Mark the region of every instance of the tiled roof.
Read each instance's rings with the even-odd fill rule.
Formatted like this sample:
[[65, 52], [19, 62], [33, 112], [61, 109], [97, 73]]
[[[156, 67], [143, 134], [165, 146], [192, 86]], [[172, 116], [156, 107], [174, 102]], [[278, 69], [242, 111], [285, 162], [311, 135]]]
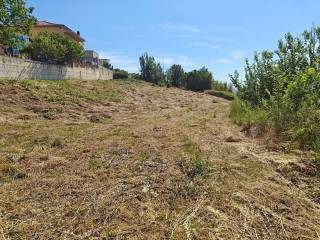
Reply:
[[62, 24], [49, 23], [51, 22], [43, 21], [37, 21], [36, 26], [51, 26], [60, 25]]
[[76, 33], [68, 27], [66, 25], [62, 24], [51, 23], [46, 21], [37, 21], [36, 25], [34, 26], [37, 27], [50, 27], [57, 26], [65, 28], [68, 32], [68, 35], [71, 35], [72, 37], [77, 39], [83, 42], [85, 41], [81, 36]]

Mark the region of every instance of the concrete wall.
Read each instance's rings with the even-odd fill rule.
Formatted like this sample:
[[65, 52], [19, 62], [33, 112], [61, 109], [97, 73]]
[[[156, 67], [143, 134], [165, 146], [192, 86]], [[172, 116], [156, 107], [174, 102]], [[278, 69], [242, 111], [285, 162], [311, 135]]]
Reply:
[[16, 58], [4, 56], [0, 56], [0, 79], [6, 79], [21, 80], [32, 79], [55, 80], [73, 79], [88, 80], [108, 80], [113, 79], [113, 72], [109, 70], [102, 67], [97, 68], [85, 67], [69, 67], [49, 64]]

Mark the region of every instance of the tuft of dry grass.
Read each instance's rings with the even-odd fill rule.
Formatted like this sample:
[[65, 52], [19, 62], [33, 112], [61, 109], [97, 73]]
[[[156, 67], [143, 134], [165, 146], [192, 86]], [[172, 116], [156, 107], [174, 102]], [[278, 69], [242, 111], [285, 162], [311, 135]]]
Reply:
[[21, 170], [16, 166], [11, 164], [0, 164], [0, 183], [3, 182], [7, 182], [13, 180], [26, 178], [27, 174]]

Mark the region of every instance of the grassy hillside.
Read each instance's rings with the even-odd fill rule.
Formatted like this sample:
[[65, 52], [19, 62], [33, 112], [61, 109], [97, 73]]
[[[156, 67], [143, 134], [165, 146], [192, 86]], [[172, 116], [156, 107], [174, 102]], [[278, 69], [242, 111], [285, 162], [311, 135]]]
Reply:
[[182, 239], [318, 239], [320, 232], [319, 166], [310, 165], [309, 156], [298, 152], [286, 153], [269, 150], [263, 145], [242, 134], [241, 129], [228, 119], [230, 102], [210, 95], [185, 91], [173, 88], [161, 88], [141, 81], [0, 81], [0, 239]]

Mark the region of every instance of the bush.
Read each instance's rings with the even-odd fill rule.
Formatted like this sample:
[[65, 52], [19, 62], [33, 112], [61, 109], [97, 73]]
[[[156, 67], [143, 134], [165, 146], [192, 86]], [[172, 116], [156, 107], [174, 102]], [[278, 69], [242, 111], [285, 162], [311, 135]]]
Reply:
[[206, 91], [205, 92], [205, 93], [210, 95], [226, 99], [227, 100], [234, 100], [235, 98], [234, 94], [230, 92], [226, 91], [218, 91], [212, 90], [208, 90]]
[[229, 84], [225, 82], [221, 82], [216, 80], [213, 80], [212, 83], [212, 89], [216, 91], [229, 92], [233, 93], [233, 87], [231, 83]]
[[30, 45], [24, 50], [29, 56], [33, 60], [49, 63], [56, 64], [71, 64], [80, 61], [83, 55], [84, 50], [83, 47], [76, 42], [68, 38], [57, 33], [49, 33], [44, 31], [39, 33], [37, 37], [33, 38]]
[[251, 106], [251, 104], [244, 101], [242, 101], [238, 98], [235, 98], [235, 99], [232, 103], [231, 107], [230, 118], [233, 119], [236, 124], [240, 125], [244, 125], [249, 127], [255, 125], [259, 126], [262, 128], [268, 127], [269, 125], [268, 116], [268, 112], [263, 109], [255, 108]]
[[128, 72], [124, 70], [116, 69], [113, 71], [113, 78], [116, 79], [127, 79], [129, 76]]
[[140, 74], [135, 73], [131, 73], [130, 75], [129, 73], [129, 78], [137, 80], [140, 80], [141, 78]]
[[320, 150], [320, 109], [310, 108], [307, 104], [301, 108], [297, 114], [296, 120], [291, 132], [290, 136], [292, 140], [299, 143], [300, 147], [306, 150]]
[[315, 27], [310, 31], [305, 31], [301, 37], [294, 38], [290, 33], [286, 34], [284, 39], [279, 41], [278, 48], [275, 52], [265, 51], [261, 53], [255, 53], [254, 61], [251, 65], [247, 59], [245, 69], [245, 80], [241, 81], [238, 72], [230, 76], [233, 83], [237, 90], [237, 94], [240, 99], [235, 101], [231, 111], [231, 117], [237, 121], [243, 123], [258, 124], [262, 119], [258, 117], [263, 115], [264, 122], [268, 122], [268, 127], [275, 129], [277, 133], [286, 136], [288, 139], [300, 144], [302, 148], [310, 150], [316, 150], [320, 151], [320, 103], [319, 99], [320, 95], [320, 27]]
[[186, 74], [185, 82], [184, 84], [186, 89], [189, 90], [199, 92], [203, 92], [203, 91], [211, 89], [212, 85], [212, 81], [213, 79], [212, 75], [208, 70], [208, 69], [204, 67], [199, 70], [195, 70]]

